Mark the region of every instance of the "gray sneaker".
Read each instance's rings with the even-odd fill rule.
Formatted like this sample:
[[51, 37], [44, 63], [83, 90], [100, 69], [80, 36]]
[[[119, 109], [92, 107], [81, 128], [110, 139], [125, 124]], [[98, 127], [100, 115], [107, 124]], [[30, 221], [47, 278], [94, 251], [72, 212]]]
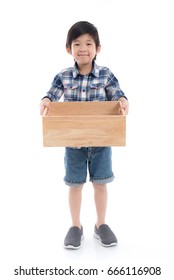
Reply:
[[83, 228], [82, 226], [80, 230], [80, 228], [76, 226], [72, 226], [69, 230], [65, 238], [64, 243], [64, 248], [69, 249], [79, 249], [81, 246], [81, 242], [83, 239]]
[[95, 224], [94, 233], [94, 237], [99, 240], [101, 245], [107, 247], [109, 247], [117, 245], [117, 239], [115, 235], [107, 224], [103, 224], [101, 225], [97, 228]]

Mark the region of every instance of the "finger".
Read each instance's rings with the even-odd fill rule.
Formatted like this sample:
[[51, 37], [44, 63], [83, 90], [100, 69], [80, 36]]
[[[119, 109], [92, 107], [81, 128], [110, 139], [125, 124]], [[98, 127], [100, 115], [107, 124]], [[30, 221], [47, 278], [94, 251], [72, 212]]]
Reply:
[[49, 111], [48, 107], [45, 106], [43, 109], [42, 116], [46, 116], [48, 113], [48, 109]]

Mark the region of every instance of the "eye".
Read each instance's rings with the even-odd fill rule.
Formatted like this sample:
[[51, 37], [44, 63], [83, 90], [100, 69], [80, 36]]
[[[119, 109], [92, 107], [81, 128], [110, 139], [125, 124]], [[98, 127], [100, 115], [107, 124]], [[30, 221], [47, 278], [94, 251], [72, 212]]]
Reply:
[[92, 47], [96, 46], [95, 45], [95, 43], [91, 42], [87, 43], [87, 46]]
[[75, 46], [79, 46], [81, 44], [77, 43], [72, 44]]

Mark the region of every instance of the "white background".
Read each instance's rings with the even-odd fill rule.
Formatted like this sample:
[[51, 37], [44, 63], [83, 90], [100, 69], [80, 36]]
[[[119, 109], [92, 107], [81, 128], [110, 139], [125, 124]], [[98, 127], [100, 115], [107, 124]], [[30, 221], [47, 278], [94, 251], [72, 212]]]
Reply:
[[[173, 213], [174, 162], [173, 135], [173, 85], [174, 61], [173, 24], [174, 26], [172, 1], [137, 1], [111, 0], [103, 1], [95, 0], [81, 1], [75, 0], [60, 1], [56, 0], [12, 1], [1, 1], [0, 12], [1, 43], [0, 48], [0, 89], [1, 99], [0, 120], [1, 140], [0, 150], [1, 172], [0, 201], [1, 225], [0, 250], [3, 261], [1, 272], [3, 279], [24, 279], [24, 277], [13, 276], [13, 270], [20, 265], [26, 268], [36, 266], [43, 268], [60, 267], [64, 265], [73, 265], [79, 268], [83, 266], [107, 269], [110, 266], [161, 266], [163, 270], [163, 278], [157, 277], [157, 279], [171, 279], [174, 246]], [[85, 238], [82, 249], [74, 252], [63, 249], [63, 239], [70, 225], [67, 195], [68, 191], [63, 182], [64, 169], [63, 162], [64, 148], [42, 148], [42, 125], [39, 110], [40, 99], [45, 95], [50, 86], [54, 76], [63, 68], [73, 65], [73, 59], [64, 51], [67, 32], [73, 23], [80, 20], [86, 20], [95, 24], [99, 31], [102, 49], [97, 58], [97, 63], [108, 67], [114, 72], [130, 102], [130, 110], [127, 120], [127, 147], [113, 148], [113, 164], [116, 180], [109, 187], [109, 202], [107, 216], [107, 221], [116, 233], [119, 241], [117, 248], [102, 248], [93, 238], [93, 231], [95, 220], [95, 212], [92, 188], [88, 182], [85, 186], [83, 198], [82, 215]], [[31, 279], [41, 279], [41, 276], [33, 277]], [[140, 279], [151, 279], [149, 275]], [[129, 275], [128, 279], [135, 279]]]

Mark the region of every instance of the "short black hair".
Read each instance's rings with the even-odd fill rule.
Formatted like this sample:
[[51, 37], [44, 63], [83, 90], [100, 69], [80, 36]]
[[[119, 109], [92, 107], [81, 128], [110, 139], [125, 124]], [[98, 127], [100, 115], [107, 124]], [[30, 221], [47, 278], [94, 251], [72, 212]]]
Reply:
[[80, 22], [76, 22], [69, 30], [67, 36], [66, 44], [66, 48], [71, 48], [72, 41], [73, 41], [79, 37], [80, 36], [85, 34], [89, 34], [93, 39], [96, 45], [96, 48], [100, 46], [100, 41], [98, 31], [96, 27], [92, 24], [86, 21], [78, 21]]

